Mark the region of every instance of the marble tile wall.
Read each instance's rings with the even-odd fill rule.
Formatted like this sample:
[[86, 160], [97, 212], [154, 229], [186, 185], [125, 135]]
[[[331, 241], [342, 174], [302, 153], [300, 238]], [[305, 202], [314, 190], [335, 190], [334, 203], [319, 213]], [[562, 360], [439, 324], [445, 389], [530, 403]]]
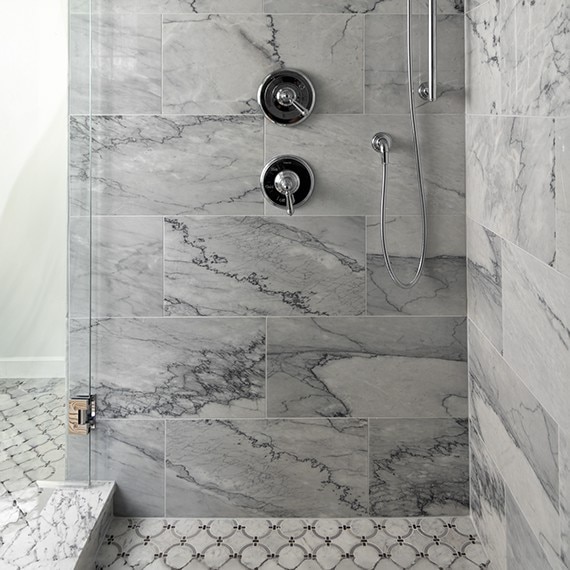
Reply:
[[[465, 215], [463, 2], [440, 0], [441, 97], [435, 106], [418, 102], [418, 121], [428, 194], [430, 237], [426, 274], [418, 287], [405, 293], [392, 287], [383, 265], [378, 233], [380, 163], [369, 142], [376, 131], [390, 131], [395, 142], [391, 160], [389, 231], [397, 270], [409, 271], [418, 253], [420, 222], [405, 82], [405, 3], [401, 0], [92, 0], [92, 75], [87, 74], [88, 5], [77, 0], [71, 19], [72, 64], [70, 197], [71, 239], [70, 372], [73, 385], [83, 386], [88, 375], [87, 353], [91, 339], [92, 384], [99, 401], [99, 427], [93, 434], [94, 477], [117, 480], [116, 513], [126, 516], [317, 517], [465, 515], [468, 511], [466, 266]], [[258, 86], [269, 71], [285, 67], [298, 67], [313, 79], [318, 94], [314, 116], [296, 128], [284, 129], [265, 121], [255, 100]], [[265, 162], [277, 154], [302, 155], [313, 167], [317, 182], [314, 198], [291, 218], [263, 201], [258, 179]], [[426, 0], [414, 0], [415, 81], [426, 79]]]
[[471, 444], [471, 495], [473, 518], [496, 568], [511, 570], [525, 568], [558, 569], [570, 567], [569, 537], [570, 517], [568, 446], [570, 427], [568, 412], [570, 365], [570, 275], [568, 264], [568, 218], [569, 158], [570, 6], [563, 1], [486, 0], [466, 4], [466, 172], [467, 196], [469, 349]]

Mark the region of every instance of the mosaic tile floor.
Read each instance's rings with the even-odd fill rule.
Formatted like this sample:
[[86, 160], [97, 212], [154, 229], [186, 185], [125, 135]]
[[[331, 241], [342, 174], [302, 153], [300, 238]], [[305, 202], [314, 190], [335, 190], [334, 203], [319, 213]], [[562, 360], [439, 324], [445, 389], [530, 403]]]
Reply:
[[64, 479], [65, 470], [65, 379], [0, 379], [0, 477], [0, 547], [6, 537], [11, 536], [26, 524], [31, 512], [40, 508], [42, 503], [41, 492], [35, 485], [37, 480]]
[[474, 570], [488, 568], [489, 562], [470, 519], [466, 517], [453, 518], [367, 519], [342, 520], [324, 519], [311, 520], [293, 519], [274, 520], [256, 519], [220, 519], [210, 520], [188, 519], [114, 519], [98, 554], [96, 570], [127, 568], [133, 569], [246, 570], [333, 570], [398, 570], [402, 569], [427, 570]]

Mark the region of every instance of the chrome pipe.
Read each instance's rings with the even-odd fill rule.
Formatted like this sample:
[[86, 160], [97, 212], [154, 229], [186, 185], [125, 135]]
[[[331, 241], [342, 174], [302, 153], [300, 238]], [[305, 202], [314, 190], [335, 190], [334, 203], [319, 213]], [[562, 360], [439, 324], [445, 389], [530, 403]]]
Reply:
[[437, 98], [437, 0], [429, 0], [428, 7], [428, 81], [421, 84], [419, 88], [419, 94], [422, 99], [433, 103]]

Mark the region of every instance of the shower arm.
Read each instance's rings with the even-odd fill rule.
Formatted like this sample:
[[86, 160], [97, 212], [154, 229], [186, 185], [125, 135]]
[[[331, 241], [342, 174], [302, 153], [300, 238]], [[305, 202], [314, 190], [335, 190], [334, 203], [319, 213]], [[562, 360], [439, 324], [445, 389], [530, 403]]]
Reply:
[[428, 9], [428, 81], [421, 84], [419, 88], [419, 94], [421, 98], [427, 101], [432, 102], [436, 101], [437, 97], [437, 0], [429, 0]]

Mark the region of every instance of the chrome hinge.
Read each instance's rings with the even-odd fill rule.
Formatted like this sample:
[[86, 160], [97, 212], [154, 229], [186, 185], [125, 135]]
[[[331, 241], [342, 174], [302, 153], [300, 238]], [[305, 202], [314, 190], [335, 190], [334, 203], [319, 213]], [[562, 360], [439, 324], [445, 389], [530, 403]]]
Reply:
[[95, 428], [96, 404], [95, 395], [89, 396], [77, 396], [69, 400], [68, 413], [68, 433], [76, 435], [87, 435], [91, 430]]

